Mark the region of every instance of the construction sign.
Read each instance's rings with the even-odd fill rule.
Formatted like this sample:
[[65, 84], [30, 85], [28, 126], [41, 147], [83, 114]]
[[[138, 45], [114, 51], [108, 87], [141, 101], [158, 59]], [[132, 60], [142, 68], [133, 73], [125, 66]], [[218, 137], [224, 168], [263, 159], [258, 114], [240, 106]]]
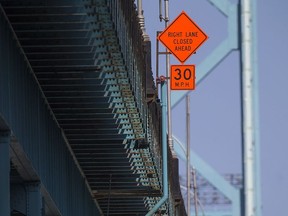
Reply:
[[164, 46], [166, 46], [175, 57], [182, 63], [183, 63], [209, 38], [192, 19], [183, 11], [162, 33], [158, 36], [158, 40], [162, 42]]
[[170, 80], [170, 89], [173, 90], [194, 90], [195, 88], [195, 65], [171, 65]]

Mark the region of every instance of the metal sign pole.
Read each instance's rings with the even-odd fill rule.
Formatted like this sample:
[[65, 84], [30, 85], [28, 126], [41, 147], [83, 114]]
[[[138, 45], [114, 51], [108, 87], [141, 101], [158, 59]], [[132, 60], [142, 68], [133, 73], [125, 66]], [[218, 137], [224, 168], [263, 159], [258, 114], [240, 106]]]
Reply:
[[[171, 94], [170, 83], [171, 82], [167, 81], [167, 109], [168, 127], [168, 142], [169, 146], [172, 151], [172, 153], [174, 152], [173, 149], [174, 149], [173, 147], [172, 128], [172, 124], [171, 105]], [[165, 0], [165, 28], [167, 28], [169, 21], [169, 0]], [[166, 78], [169, 79], [170, 77], [170, 55], [166, 53]], [[168, 53], [168, 49], [166, 47], [166, 52]]]
[[188, 93], [186, 96], [186, 129], [187, 140], [186, 154], [187, 156], [186, 160], [187, 164], [187, 215], [190, 216], [190, 206], [191, 200], [190, 191], [191, 186], [190, 169], [190, 96]]

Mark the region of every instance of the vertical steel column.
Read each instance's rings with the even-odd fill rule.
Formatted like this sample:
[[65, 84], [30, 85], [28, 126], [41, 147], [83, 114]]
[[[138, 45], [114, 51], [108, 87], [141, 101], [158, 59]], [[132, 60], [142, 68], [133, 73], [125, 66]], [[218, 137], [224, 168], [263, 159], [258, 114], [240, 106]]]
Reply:
[[256, 216], [257, 201], [256, 200], [257, 188], [255, 179], [257, 175], [255, 168], [256, 168], [257, 158], [255, 158], [256, 147], [255, 146], [256, 141], [255, 132], [255, 104], [254, 97], [255, 85], [254, 80], [256, 71], [253, 65], [254, 61], [253, 44], [253, 27], [252, 6], [250, 0], [241, 0], [241, 24], [242, 36], [241, 40], [242, 44], [241, 48], [242, 68], [242, 102], [243, 122], [242, 126], [243, 134], [243, 151], [244, 185], [244, 202], [245, 216]]
[[186, 163], [187, 169], [187, 215], [190, 216], [190, 211], [191, 213], [190, 207], [191, 199], [190, 192], [191, 188], [190, 167], [190, 96], [188, 93], [186, 96], [186, 132], [187, 140], [186, 155], [187, 159]]
[[9, 153], [10, 137], [10, 133], [7, 131], [0, 131], [0, 215], [3, 216], [10, 216], [10, 158]]
[[27, 202], [27, 216], [41, 216], [43, 211], [42, 200], [43, 200], [40, 191], [40, 183], [38, 182], [32, 182], [34, 183], [30, 183], [26, 184]]
[[252, 2], [252, 29], [253, 51], [253, 61], [252, 61], [254, 73], [253, 74], [253, 79], [254, 87], [253, 91], [254, 105], [254, 124], [255, 130], [254, 128], [255, 146], [255, 176], [254, 183], [256, 187], [255, 198], [256, 212], [256, 216], [260, 216], [262, 215], [261, 184], [261, 162], [260, 151], [261, 147], [260, 142], [260, 135], [259, 110], [259, 85], [258, 70], [258, 66], [257, 37], [257, 1], [259, 0], [255, 0], [253, 1]]
[[[198, 199], [197, 190], [196, 175], [196, 171], [194, 167], [192, 168], [193, 182], [193, 187], [194, 195], [195, 211], [195, 216], [198, 216]], [[190, 212], [189, 213], [190, 215]]]
[[[162, 175], [162, 179], [163, 195], [161, 199], [146, 215], [147, 216], [151, 216], [165, 203], [169, 196], [168, 185], [168, 154], [167, 135], [167, 118], [168, 118], [166, 114], [169, 109], [169, 107], [167, 109], [167, 106], [169, 106], [167, 98], [169, 98], [168, 93], [169, 89], [168, 91], [169, 86], [167, 84], [167, 80], [166, 80], [161, 83], [161, 87], [162, 113], [162, 170], [163, 174]], [[166, 25], [167, 27], [168, 17], [168, 0], [164, 0], [165, 2], [165, 19]], [[170, 63], [169, 54], [166, 54], [166, 66], [168, 69], [166, 69], [166, 74], [168, 78], [169, 69], [168, 66], [171, 64]], [[171, 101], [170, 103], [170, 111], [171, 111]], [[169, 126], [168, 128], [168, 135], [169, 133]]]
[[162, 173], [163, 171], [162, 180], [163, 192], [163, 196], [159, 202], [145, 215], [147, 216], [151, 216], [165, 203], [168, 198], [168, 154], [167, 135], [166, 133], [167, 129], [167, 118], [166, 114], [167, 108], [167, 82], [165, 81], [161, 83], [161, 88], [162, 108]]
[[163, 195], [161, 199], [146, 215], [147, 216], [151, 216], [165, 203], [168, 198], [168, 154], [167, 133], [167, 114], [166, 116], [167, 110], [167, 81], [163, 81], [162, 83], [161, 81], [161, 99], [162, 123], [161, 121], [162, 127], [162, 175], [162, 179]]
[[[172, 152], [173, 155], [174, 153], [173, 141], [172, 134], [172, 120], [171, 101], [171, 94], [170, 85], [170, 81], [167, 81], [167, 109], [168, 127], [168, 142], [170, 149]], [[165, 28], [167, 28], [169, 23], [169, 0], [164, 0], [165, 4]], [[167, 53], [169, 52], [167, 48], [166, 49], [166, 78], [169, 79], [170, 79], [170, 55]]]

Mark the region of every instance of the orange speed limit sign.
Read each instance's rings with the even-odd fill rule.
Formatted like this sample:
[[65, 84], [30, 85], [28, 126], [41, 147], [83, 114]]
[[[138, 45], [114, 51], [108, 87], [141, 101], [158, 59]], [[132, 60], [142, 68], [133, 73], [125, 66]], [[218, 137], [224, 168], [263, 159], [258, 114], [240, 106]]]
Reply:
[[194, 90], [195, 88], [195, 65], [171, 65], [170, 82], [170, 89], [173, 90]]

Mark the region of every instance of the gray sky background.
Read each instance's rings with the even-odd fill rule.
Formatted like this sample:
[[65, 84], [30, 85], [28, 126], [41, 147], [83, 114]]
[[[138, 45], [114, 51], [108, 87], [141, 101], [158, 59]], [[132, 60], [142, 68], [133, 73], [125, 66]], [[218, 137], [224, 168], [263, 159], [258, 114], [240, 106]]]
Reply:
[[[261, 169], [263, 216], [280, 215], [286, 215], [286, 211], [288, 188], [288, 170], [286, 166], [288, 162], [288, 99], [287, 95], [288, 91], [287, 55], [288, 45], [287, 41], [288, 35], [287, 20], [288, 1], [284, 0], [273, 1], [269, 0], [258, 0], [258, 46], [260, 110]], [[239, 52], [233, 52], [191, 93], [191, 148], [220, 173], [241, 173], [241, 145], [240, 104]], [[227, 19], [205, 0], [170, 0], [170, 20], [174, 19], [183, 10], [208, 34], [209, 40], [184, 64], [196, 64], [196, 77], [197, 75], [197, 67], [209, 54], [227, 35]], [[153, 64], [153, 69], [155, 73], [155, 51], [156, 31], [164, 30], [164, 22], [159, 23], [158, 0], [143, 0], [143, 5], [146, 28], [152, 42]], [[173, 109], [173, 131], [185, 144], [185, 101], [183, 101]], [[164, 57], [162, 57], [161, 70], [165, 72]], [[179, 64], [174, 57], [171, 57], [171, 64]]]

